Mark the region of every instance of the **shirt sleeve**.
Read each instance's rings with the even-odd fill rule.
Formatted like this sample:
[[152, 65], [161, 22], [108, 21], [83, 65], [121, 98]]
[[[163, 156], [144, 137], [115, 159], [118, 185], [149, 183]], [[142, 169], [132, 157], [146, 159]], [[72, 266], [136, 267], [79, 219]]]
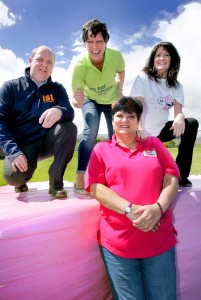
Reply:
[[149, 140], [154, 143], [155, 149], [156, 147], [157, 154], [162, 165], [163, 166], [164, 174], [168, 174], [172, 175], [176, 177], [180, 180], [180, 172], [178, 167], [174, 159], [169, 151], [166, 147], [158, 138], [154, 137], [149, 137]]
[[133, 97], [143, 97], [144, 99], [145, 95], [145, 79], [144, 81], [143, 77], [141, 72], [135, 79], [131, 89], [130, 96]]
[[90, 191], [90, 186], [95, 183], [99, 183], [105, 185], [106, 181], [105, 174], [105, 164], [102, 158], [101, 151], [101, 144], [105, 142], [99, 142], [94, 148], [90, 157], [90, 160], [87, 168], [85, 180], [85, 187], [86, 191]]
[[121, 72], [125, 70], [125, 62], [123, 57], [121, 53], [119, 51], [119, 64], [118, 68], [117, 73]]
[[15, 99], [15, 95], [14, 90], [12, 83], [12, 81], [8, 81], [3, 84], [0, 90], [0, 146], [3, 150], [4, 154], [7, 156], [9, 156], [9, 160], [12, 161], [16, 156], [20, 155], [24, 154], [23, 153], [18, 146], [15, 138], [10, 127], [9, 119], [9, 115], [10, 115], [13, 109], [14, 103], [11, 99]]
[[184, 95], [183, 86], [180, 82], [179, 85], [176, 90], [175, 100], [183, 106], [184, 106]]

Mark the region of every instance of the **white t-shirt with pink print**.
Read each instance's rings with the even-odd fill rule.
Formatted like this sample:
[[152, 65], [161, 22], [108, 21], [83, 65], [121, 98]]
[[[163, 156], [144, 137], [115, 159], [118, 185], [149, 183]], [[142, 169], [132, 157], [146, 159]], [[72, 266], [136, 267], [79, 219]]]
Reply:
[[142, 127], [147, 135], [158, 136], [164, 126], [167, 122], [169, 117], [169, 112], [172, 107], [174, 107], [175, 100], [183, 106], [184, 104], [184, 100], [183, 87], [180, 82], [178, 88], [170, 87], [166, 86], [166, 79], [161, 79], [158, 83], [154, 80], [149, 79], [148, 75], [142, 71], [136, 78], [131, 89], [130, 96], [135, 97], [144, 97], [143, 107], [142, 122]]

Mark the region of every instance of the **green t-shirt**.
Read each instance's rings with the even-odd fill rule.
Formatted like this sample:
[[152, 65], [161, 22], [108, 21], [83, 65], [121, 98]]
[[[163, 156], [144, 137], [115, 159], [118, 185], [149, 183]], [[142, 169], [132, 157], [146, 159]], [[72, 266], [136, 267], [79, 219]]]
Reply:
[[124, 71], [125, 67], [125, 63], [122, 55], [119, 51], [114, 49], [106, 48], [105, 53], [105, 57], [102, 71], [99, 71], [92, 63], [88, 54], [88, 53], [84, 54], [81, 59], [76, 62], [73, 68], [72, 77], [72, 86], [73, 94], [78, 87], [84, 90], [85, 98], [93, 100], [100, 104], [111, 104], [118, 99], [118, 87], [115, 80], [115, 77], [117, 73]]

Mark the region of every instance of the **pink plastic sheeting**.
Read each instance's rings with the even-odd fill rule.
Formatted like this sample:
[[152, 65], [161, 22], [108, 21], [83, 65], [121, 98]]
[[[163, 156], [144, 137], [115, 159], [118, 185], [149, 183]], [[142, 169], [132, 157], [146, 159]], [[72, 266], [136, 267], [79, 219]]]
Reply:
[[178, 242], [176, 247], [177, 263], [177, 300], [201, 300], [201, 175], [197, 176], [191, 176], [191, 180], [193, 184], [193, 188], [180, 188], [177, 197], [172, 206], [174, 215], [174, 221], [178, 234]]
[[[48, 182], [44, 183], [29, 183], [29, 192], [20, 195], [13, 192], [13, 188], [8, 186], [0, 187], [0, 300], [85, 300], [107, 300], [112, 299], [107, 277], [99, 252], [96, 240], [96, 234], [99, 221], [98, 202], [89, 196], [85, 197], [73, 194], [72, 183], [65, 182], [65, 186], [68, 192], [68, 200], [54, 200], [47, 194]], [[200, 257], [201, 249], [200, 233], [201, 229], [201, 176], [190, 176], [194, 187], [180, 189], [172, 206], [175, 226], [178, 232], [178, 243], [176, 247], [177, 263], [177, 300], [200, 300], [201, 266], [201, 261]]]
[[54, 200], [48, 193], [48, 183], [29, 183], [29, 193], [14, 194], [13, 187], [7, 186], [0, 188], [0, 300], [58, 300], [109, 300], [112, 298], [106, 272], [101, 259], [96, 239], [97, 230], [100, 218], [99, 213], [99, 206], [98, 202], [89, 196], [85, 197], [74, 195], [72, 185], [73, 184], [65, 182], [65, 186], [68, 193], [68, 199], [64, 200]]

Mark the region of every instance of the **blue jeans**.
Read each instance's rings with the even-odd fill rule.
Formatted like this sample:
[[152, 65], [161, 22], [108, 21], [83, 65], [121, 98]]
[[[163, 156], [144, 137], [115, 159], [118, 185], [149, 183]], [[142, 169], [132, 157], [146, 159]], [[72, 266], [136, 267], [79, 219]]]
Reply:
[[86, 170], [90, 157], [92, 151], [98, 134], [101, 116], [102, 112], [104, 115], [106, 120], [108, 132], [109, 139], [111, 139], [113, 133], [112, 118], [111, 105], [107, 105], [99, 104], [95, 101], [86, 99], [82, 108], [82, 112], [84, 123], [84, 128], [79, 146], [78, 151], [78, 164], [77, 173], [84, 173]]
[[174, 247], [162, 254], [149, 258], [137, 259], [123, 258], [113, 254], [100, 245], [100, 252], [108, 273], [112, 290], [114, 300], [146, 300], [144, 299], [153, 300], [176, 300], [176, 277], [175, 254], [175, 247]]

